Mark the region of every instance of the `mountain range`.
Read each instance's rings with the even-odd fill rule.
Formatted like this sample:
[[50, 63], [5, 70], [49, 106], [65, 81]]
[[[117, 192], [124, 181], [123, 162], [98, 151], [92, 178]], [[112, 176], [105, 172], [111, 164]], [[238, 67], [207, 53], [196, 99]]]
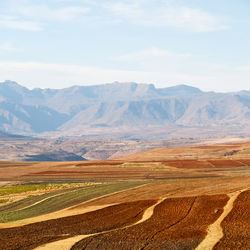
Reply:
[[157, 88], [152, 84], [124, 83], [114, 82], [114, 83], [91, 86], [74, 86], [62, 89], [28, 89], [11, 80], [0, 83], [0, 130], [4, 133], [11, 133], [25, 135], [52, 136], [92, 136], [117, 135], [123, 138], [129, 136], [130, 132], [136, 137], [146, 137], [148, 130], [151, 137], [158, 137], [165, 136], [173, 131], [178, 135], [179, 131], [187, 129], [194, 131], [208, 131], [212, 132], [220, 130], [244, 135], [249, 132], [250, 118], [250, 91], [243, 91], [231, 93], [204, 92], [197, 88], [185, 85], [181, 85], [165, 88]]

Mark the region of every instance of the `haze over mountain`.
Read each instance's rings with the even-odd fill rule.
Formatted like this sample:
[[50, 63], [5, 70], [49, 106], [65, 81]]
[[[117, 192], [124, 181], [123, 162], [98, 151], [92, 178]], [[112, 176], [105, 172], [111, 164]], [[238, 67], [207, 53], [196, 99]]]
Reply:
[[89, 131], [93, 131], [93, 134], [102, 136], [102, 133], [119, 134], [119, 131], [126, 131], [126, 134], [137, 129], [141, 132], [151, 128], [160, 128], [157, 130], [151, 131], [151, 135], [156, 134], [160, 137], [163, 130], [169, 128], [185, 129], [186, 128], [204, 129], [225, 128], [225, 131], [241, 129], [244, 131], [249, 128], [250, 120], [250, 91], [245, 91], [230, 93], [203, 92], [196, 88], [185, 85], [179, 85], [174, 87], [164, 88], [157, 88], [152, 84], [123, 83], [115, 82], [115, 83], [92, 86], [73, 86], [69, 88], [61, 89], [36, 89], [30, 90], [12, 81], [0, 82], [0, 130], [4, 132], [31, 135], [44, 134], [49, 135], [55, 133], [58, 135], [68, 135], [81, 136], [88, 135]]

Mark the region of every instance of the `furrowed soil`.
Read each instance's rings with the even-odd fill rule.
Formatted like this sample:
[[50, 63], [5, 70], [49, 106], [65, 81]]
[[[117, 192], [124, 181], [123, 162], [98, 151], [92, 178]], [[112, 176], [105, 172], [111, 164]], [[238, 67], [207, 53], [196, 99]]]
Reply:
[[127, 228], [86, 238], [74, 245], [71, 249], [194, 249], [202, 240], [205, 236], [207, 227], [220, 216], [228, 199], [227, 195], [217, 195], [213, 196], [204, 196], [180, 198], [169, 198], [162, 202], [155, 208], [153, 216], [148, 220], [140, 224]]
[[[249, 234], [247, 230], [249, 226], [249, 192], [239, 193], [250, 188], [250, 143], [235, 143], [189, 147], [162, 148], [114, 160], [77, 162], [52, 162], [30, 163], [0, 162], [0, 185], [7, 186], [11, 183], [17, 183], [12, 185], [36, 183], [63, 183], [90, 182], [95, 184], [89, 187], [65, 191], [52, 191], [56, 193], [38, 195], [5, 205], [0, 208], [0, 239], [0, 249], [31, 249], [41, 246], [46, 248], [65, 240], [75, 249], [195, 249], [206, 237], [209, 227], [217, 222], [222, 226], [224, 232], [215, 248], [220, 249], [249, 249]], [[228, 198], [233, 193], [241, 194], [233, 200]], [[150, 216], [144, 221], [145, 212], [150, 211]], [[230, 210], [226, 207], [230, 203]], [[82, 241], [75, 244], [78, 239]], [[47, 244], [53, 242], [53, 245]]]
[[214, 249], [222, 250], [227, 249], [250, 249], [250, 209], [249, 211], [250, 205], [250, 190], [242, 192], [235, 201], [233, 208], [227, 217], [222, 221], [221, 225], [223, 229], [224, 236], [217, 244]]
[[0, 249], [32, 249], [40, 245], [54, 241], [63, 239], [78, 235], [90, 234], [122, 227], [134, 223], [142, 218], [144, 210], [156, 203], [158, 200], [143, 200], [141, 201], [123, 203], [80, 215], [71, 216], [27, 225], [19, 227], [4, 229], [0, 229]]

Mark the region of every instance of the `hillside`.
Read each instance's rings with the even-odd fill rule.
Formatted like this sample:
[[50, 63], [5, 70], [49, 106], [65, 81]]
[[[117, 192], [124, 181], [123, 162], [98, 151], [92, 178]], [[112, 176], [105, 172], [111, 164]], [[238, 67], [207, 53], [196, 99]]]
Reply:
[[223, 93], [205, 92], [190, 86], [182, 85], [166, 88], [157, 88], [152, 84], [122, 83], [117, 82], [113, 83], [93, 86], [74, 86], [63, 89], [36, 89], [30, 90], [14, 82], [6, 81], [0, 84], [0, 131], [30, 135], [61, 136], [112, 137], [118, 139], [134, 138], [151, 139], [158, 139], [167, 138], [170, 133], [172, 137], [180, 136], [184, 137], [197, 136], [223, 136], [227, 134], [241, 136], [248, 135], [250, 120], [250, 92], [244, 91], [233, 93]]

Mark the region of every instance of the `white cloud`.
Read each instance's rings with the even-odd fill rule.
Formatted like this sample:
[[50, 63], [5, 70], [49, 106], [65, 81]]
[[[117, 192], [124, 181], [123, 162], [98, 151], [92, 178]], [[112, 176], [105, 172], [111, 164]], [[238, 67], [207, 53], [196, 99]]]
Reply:
[[114, 15], [121, 20], [127, 21], [138, 24], [144, 25], [161, 26], [165, 26], [179, 28], [187, 30], [194, 32], [207, 32], [219, 30], [228, 29], [228, 26], [221, 24], [217, 18], [211, 14], [200, 9], [191, 8], [183, 6], [165, 5], [161, 4], [153, 6], [147, 6], [143, 3], [146, 1], [135, 1], [131, 3], [117, 2], [118, 1], [104, 4], [103, 3], [103, 7], [108, 10]]
[[63, 0], [55, 0], [39, 1], [40, 3], [35, 4], [35, 1], [30, 1], [20, 0], [12, 9], [13, 13], [19, 16], [33, 20], [43, 20], [44, 22], [48, 22], [52, 20], [59, 21], [69, 21], [82, 19], [88, 17], [87, 21], [97, 20], [100, 22], [114, 22], [112, 23], [128, 22], [133, 24], [147, 26], [170, 27], [181, 29], [193, 32], [207, 32], [228, 29], [227, 25], [223, 24], [219, 18], [201, 9], [188, 7], [182, 4], [178, 4], [178, 1], [144, 0], [106, 0], [102, 1], [92, 0], [81, 0], [77, 1]]
[[181, 71], [186, 72], [191, 69], [194, 68], [194, 64], [196, 60], [196, 57], [190, 54], [186, 53], [178, 53], [155, 47], [149, 49], [141, 50], [137, 51], [112, 58], [113, 60], [118, 62], [126, 68], [130, 68], [134, 70], [153, 71], [157, 72], [167, 70], [175, 72]]
[[228, 28], [226, 25], [220, 24], [216, 17], [202, 10], [198, 9], [194, 9], [185, 7], [180, 7], [182, 8], [168, 8], [164, 10], [164, 8], [159, 14], [157, 22], [162, 22], [162, 25], [163, 24], [175, 27], [187, 29], [191, 31], [198, 32], [206, 32], [226, 29]]
[[147, 57], [156, 57], [169, 56], [170, 52], [166, 50], [159, 49], [155, 47], [151, 47], [153, 48], [149, 49], [138, 51], [131, 53], [126, 54], [115, 58], [113, 59], [117, 60], [126, 61], [137, 60], [141, 60], [146, 58]]
[[31, 31], [41, 31], [42, 29], [42, 28], [41, 24], [36, 22], [23, 20], [24, 19], [14, 17], [12, 16], [0, 16], [0, 28], [14, 29], [18, 30]]
[[61, 88], [71, 86], [75, 84], [82, 85], [87, 85], [98, 84], [117, 81], [130, 82], [156, 83], [158, 87], [172, 86], [178, 84], [189, 84], [200, 88], [204, 90], [227, 91], [234, 91], [244, 89], [249, 89], [250, 70], [244, 73], [236, 69], [225, 68], [223, 72], [217, 71], [213, 72], [208, 69], [207, 74], [199, 74], [194, 72], [187, 74], [180, 72], [175, 72], [166, 70], [157, 72], [147, 71], [137, 71], [119, 70], [71, 65], [49, 64], [34, 62], [0, 62], [0, 81], [3, 81], [7, 79], [16, 81], [30, 88], [38, 87], [43, 88]]
[[124, 61], [137, 61], [141, 62], [146, 60], [150, 61], [155, 59], [158, 60], [165, 60], [163, 59], [169, 60], [173, 60], [173, 58], [178, 58], [184, 60], [182, 59], [187, 59], [193, 55], [186, 53], [180, 54], [182, 53], [174, 53], [170, 51], [163, 49], [162, 49], [155, 47], [151, 47], [153, 48], [142, 50], [136, 51], [131, 53], [125, 54], [114, 58], [115, 60]]

